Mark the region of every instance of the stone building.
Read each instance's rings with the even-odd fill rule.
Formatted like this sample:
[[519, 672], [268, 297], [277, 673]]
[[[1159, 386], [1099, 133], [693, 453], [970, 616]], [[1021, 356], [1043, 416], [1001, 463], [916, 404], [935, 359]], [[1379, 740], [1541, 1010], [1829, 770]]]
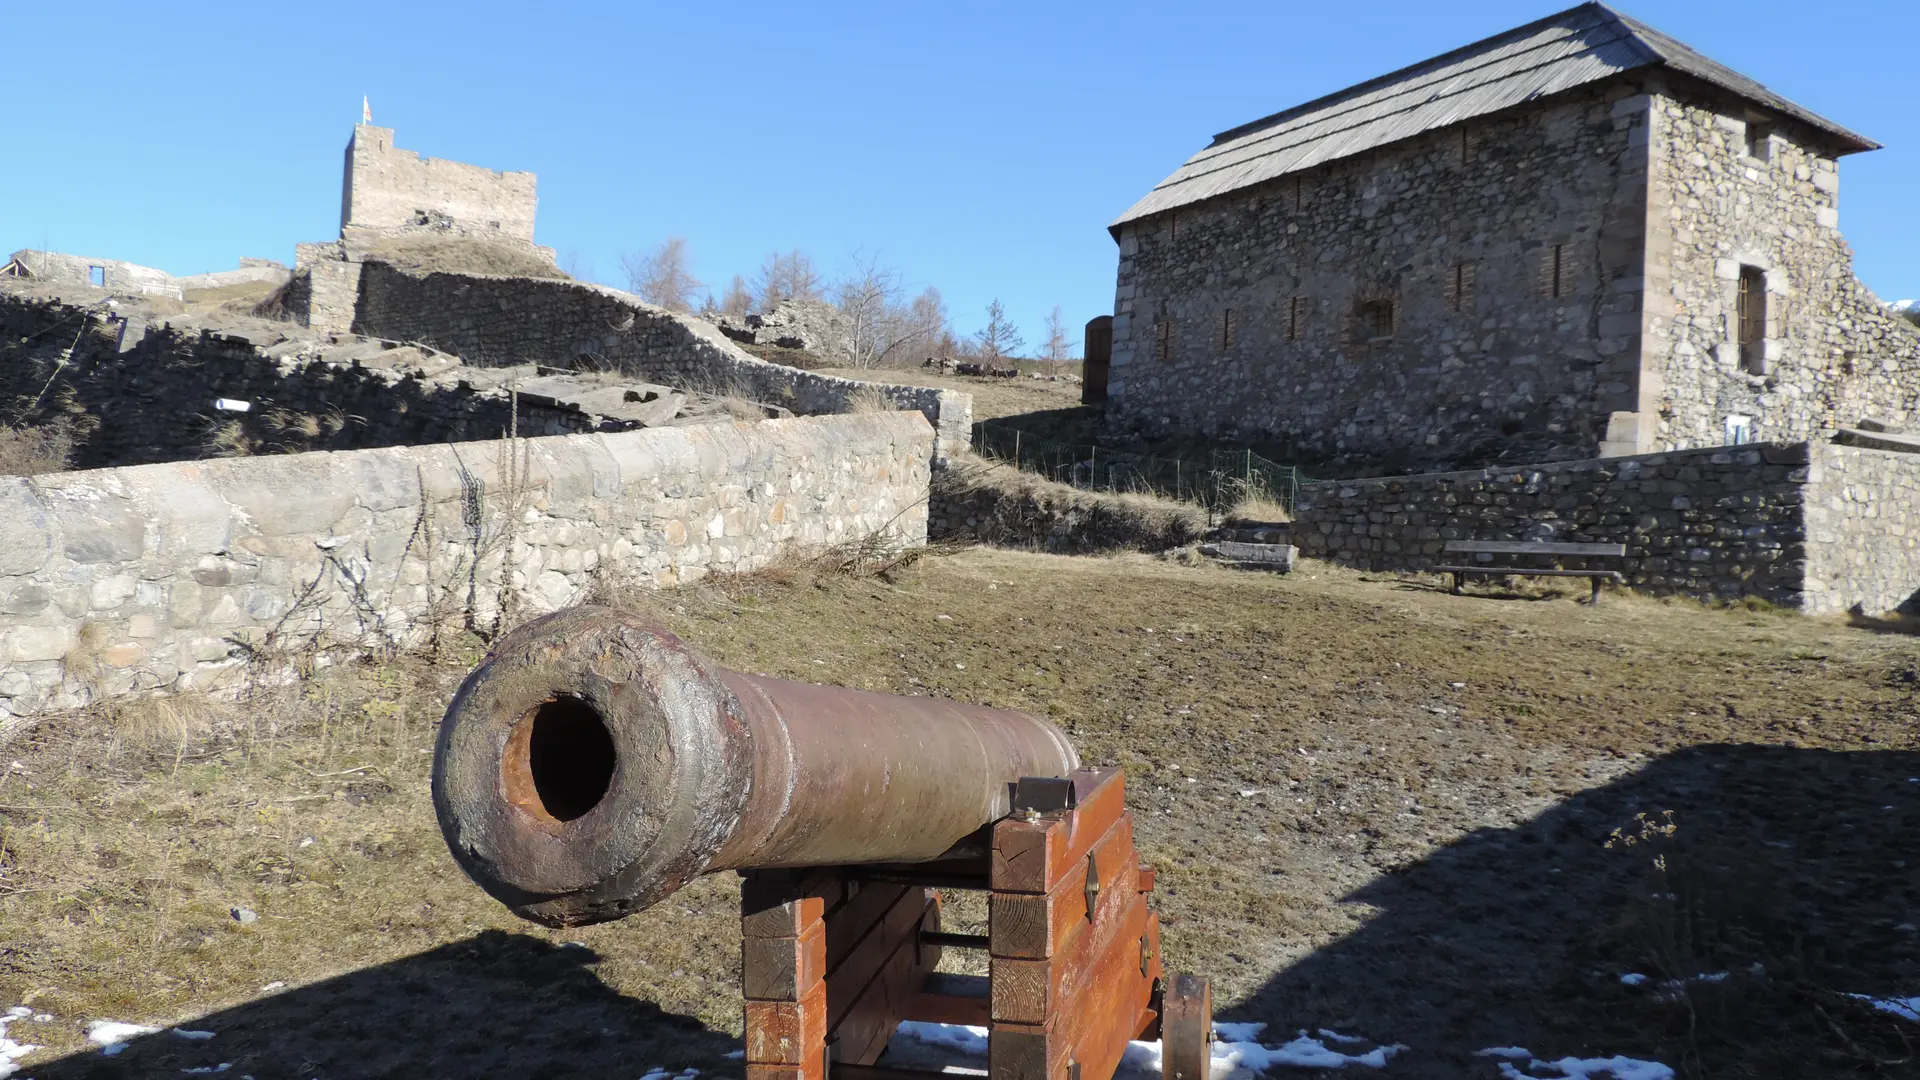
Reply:
[[290, 277], [286, 265], [267, 259], [241, 258], [238, 269], [175, 277], [162, 270], [116, 260], [26, 249], [14, 252], [5, 264], [0, 264], [0, 278], [23, 278], [64, 286], [97, 288], [114, 293], [183, 299], [187, 291], [259, 283], [280, 285]]
[[[332, 242], [296, 244], [295, 275], [286, 305], [298, 321], [313, 328], [345, 332], [350, 329], [362, 266], [370, 257], [427, 268], [472, 269], [557, 276], [554, 250], [534, 244], [538, 180], [533, 172], [498, 171], [445, 159], [427, 158], [395, 146], [393, 129], [356, 123], [346, 149], [342, 184], [340, 237]], [[465, 254], [449, 259], [451, 249]]]
[[496, 171], [455, 161], [422, 157], [416, 152], [397, 148], [393, 129], [357, 123], [346, 149], [342, 194], [341, 231], [343, 239], [427, 229], [532, 245], [537, 202], [535, 173]]
[[1121, 429], [1263, 442], [1295, 460], [1355, 474], [1628, 455], [1763, 440], [1810, 440], [1869, 418], [1894, 428], [1920, 423], [1920, 334], [1856, 281], [1838, 219], [1838, 158], [1878, 145], [1600, 3], [1590, 3], [1222, 133], [1110, 226], [1119, 248], [1108, 414]]

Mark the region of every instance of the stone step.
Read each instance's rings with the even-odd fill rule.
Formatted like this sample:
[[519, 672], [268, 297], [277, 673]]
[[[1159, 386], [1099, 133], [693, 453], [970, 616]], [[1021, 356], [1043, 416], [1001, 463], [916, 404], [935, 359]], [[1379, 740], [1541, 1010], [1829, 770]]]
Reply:
[[1297, 548], [1288, 544], [1252, 543], [1224, 540], [1200, 545], [1201, 554], [1248, 569], [1257, 569], [1280, 573], [1290, 572], [1298, 555]]

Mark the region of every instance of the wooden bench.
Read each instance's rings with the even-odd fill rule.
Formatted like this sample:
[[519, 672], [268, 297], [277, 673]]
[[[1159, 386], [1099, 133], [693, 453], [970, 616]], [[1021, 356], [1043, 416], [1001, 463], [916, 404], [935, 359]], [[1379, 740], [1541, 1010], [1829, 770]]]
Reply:
[[[1625, 544], [1524, 542], [1516, 541], [1448, 541], [1443, 550], [1450, 555], [1489, 555], [1606, 558], [1623, 558], [1627, 552]], [[1494, 576], [1583, 576], [1591, 579], [1591, 604], [1598, 604], [1602, 580], [1624, 583], [1624, 576], [1616, 570], [1547, 568], [1489, 562], [1470, 565], [1443, 565], [1434, 567], [1434, 571], [1452, 574], [1453, 581], [1451, 593], [1460, 594], [1464, 576], [1470, 574]]]

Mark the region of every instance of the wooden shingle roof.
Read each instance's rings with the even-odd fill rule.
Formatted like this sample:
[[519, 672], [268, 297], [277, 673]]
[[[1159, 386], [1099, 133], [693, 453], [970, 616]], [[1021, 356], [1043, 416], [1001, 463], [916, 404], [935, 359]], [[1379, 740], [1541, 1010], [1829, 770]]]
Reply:
[[1585, 4], [1327, 96], [1226, 131], [1122, 215], [1109, 228], [1372, 149], [1427, 131], [1495, 112], [1637, 69], [1663, 66], [1723, 88], [1768, 109], [1794, 118], [1832, 136], [1842, 154], [1879, 148], [1877, 144], [1786, 99], [1670, 37], [1601, 3]]

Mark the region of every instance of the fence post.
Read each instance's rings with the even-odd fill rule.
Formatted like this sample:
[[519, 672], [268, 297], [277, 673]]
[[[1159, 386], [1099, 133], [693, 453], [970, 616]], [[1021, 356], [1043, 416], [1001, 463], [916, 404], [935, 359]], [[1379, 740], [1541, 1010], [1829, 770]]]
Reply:
[[1015, 438], [1014, 443], [1014, 459], [1017, 470], [1022, 467], [1022, 463], [1020, 445], [1020, 433], [1019, 429], [1014, 429]]

